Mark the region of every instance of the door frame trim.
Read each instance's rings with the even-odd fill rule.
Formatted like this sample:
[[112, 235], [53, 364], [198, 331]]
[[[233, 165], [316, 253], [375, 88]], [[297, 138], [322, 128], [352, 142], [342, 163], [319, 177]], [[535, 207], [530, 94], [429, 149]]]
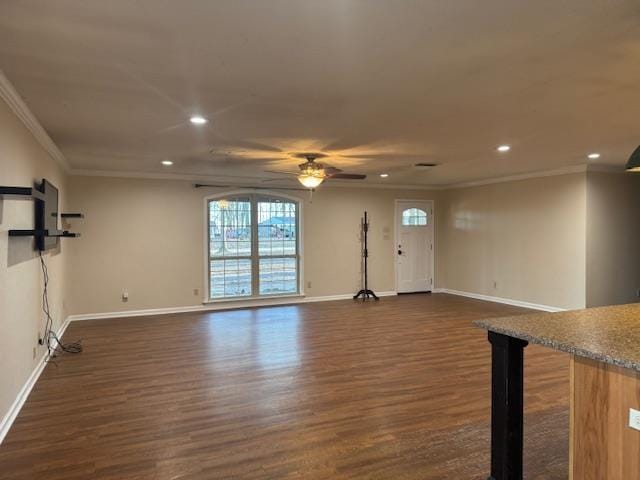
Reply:
[[433, 230], [433, 236], [432, 240], [433, 248], [431, 255], [432, 274], [433, 282], [431, 292], [436, 291], [436, 275], [435, 252], [437, 247], [436, 242], [436, 209], [435, 200], [431, 199], [416, 199], [396, 198], [394, 201], [394, 238], [393, 251], [394, 279], [395, 291], [398, 292], [398, 268], [397, 261], [398, 229], [398, 204], [403, 202], [430, 203], [432, 212], [431, 218]]

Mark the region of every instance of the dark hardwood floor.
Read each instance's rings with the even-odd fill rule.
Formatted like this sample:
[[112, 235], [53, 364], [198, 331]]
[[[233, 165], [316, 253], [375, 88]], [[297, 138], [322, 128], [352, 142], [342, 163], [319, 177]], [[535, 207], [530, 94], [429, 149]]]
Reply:
[[[379, 303], [333, 302], [209, 313], [77, 322], [69, 326], [65, 340], [83, 339], [85, 353], [58, 358], [57, 366], [48, 365], [0, 449], [0, 479], [184, 480], [189, 479], [456, 479], [486, 479], [489, 470], [490, 352], [485, 332], [471, 326], [474, 319], [526, 312], [521, 309], [440, 294], [383, 298]], [[566, 479], [568, 466], [568, 356], [532, 345], [526, 349], [525, 471], [527, 479]]]

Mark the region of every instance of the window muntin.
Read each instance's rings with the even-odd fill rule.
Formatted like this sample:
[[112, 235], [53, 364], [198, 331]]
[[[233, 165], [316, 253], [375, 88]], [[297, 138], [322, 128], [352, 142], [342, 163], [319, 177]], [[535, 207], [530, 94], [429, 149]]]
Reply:
[[299, 293], [299, 252], [298, 243], [299, 231], [298, 204], [294, 201], [276, 197], [257, 195], [246, 195], [208, 201], [209, 263], [209, 295], [212, 300], [240, 297], [251, 297]]
[[428, 223], [428, 219], [427, 212], [421, 209], [415, 208], [405, 209], [402, 213], [402, 226], [426, 226]]
[[298, 284], [297, 277], [297, 259], [292, 257], [267, 257], [259, 259], [259, 270], [260, 274], [259, 291], [259, 295], [287, 294], [296, 293]]
[[219, 259], [210, 261], [210, 269], [211, 275], [210, 280], [211, 298], [224, 298], [250, 296], [252, 292], [252, 270], [251, 259]]
[[263, 198], [258, 200], [258, 224], [259, 256], [297, 255], [297, 205], [295, 202], [276, 199]]
[[246, 296], [252, 295], [252, 216], [252, 205], [250, 197], [237, 197], [239, 198], [214, 200], [208, 202], [209, 234], [209, 289], [211, 298], [224, 298]]

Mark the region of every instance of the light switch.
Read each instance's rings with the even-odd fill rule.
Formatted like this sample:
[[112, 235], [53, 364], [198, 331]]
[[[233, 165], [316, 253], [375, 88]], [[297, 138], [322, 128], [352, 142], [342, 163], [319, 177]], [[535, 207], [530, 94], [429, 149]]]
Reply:
[[630, 427], [636, 430], [640, 431], [640, 411], [631, 408], [629, 414], [629, 427]]

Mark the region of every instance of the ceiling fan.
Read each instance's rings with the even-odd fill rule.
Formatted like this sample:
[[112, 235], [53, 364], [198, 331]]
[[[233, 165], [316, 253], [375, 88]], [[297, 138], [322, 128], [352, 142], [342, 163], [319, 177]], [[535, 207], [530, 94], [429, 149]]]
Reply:
[[299, 164], [299, 172], [267, 171], [269, 173], [274, 173], [290, 175], [295, 175], [300, 183], [304, 186], [311, 189], [318, 187], [324, 181], [328, 179], [359, 180], [365, 179], [367, 175], [361, 174], [355, 174], [343, 173], [341, 169], [324, 164], [316, 162], [316, 159], [325, 157], [325, 155], [320, 153], [303, 153], [294, 155], [297, 158], [305, 158], [306, 162]]

